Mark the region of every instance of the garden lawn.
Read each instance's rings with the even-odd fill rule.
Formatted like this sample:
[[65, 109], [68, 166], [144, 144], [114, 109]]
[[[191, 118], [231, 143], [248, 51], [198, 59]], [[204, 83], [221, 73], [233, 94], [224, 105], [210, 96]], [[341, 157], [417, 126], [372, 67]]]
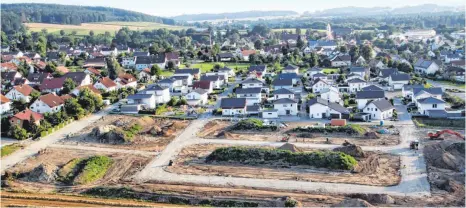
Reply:
[[[219, 62], [207, 62], [209, 63], [204, 63], [192, 64], [189, 68], [199, 68], [201, 71], [201, 73], [203, 73], [209, 72], [213, 69], [216, 64], [223, 64], [228, 67], [234, 69], [238, 68], [239, 69], [245, 69], [249, 68], [250, 64], [248, 63], [237, 63]], [[185, 67], [187, 66], [181, 65], [180, 68], [187, 68], [189, 67]]]
[[340, 70], [337, 68], [324, 68], [323, 71], [323, 73], [330, 74], [332, 73], [330, 72], [334, 72], [336, 74], [337, 72], [338, 74]]
[[23, 147], [19, 144], [15, 144], [17, 143], [8, 145], [3, 146], [0, 150], [1, 154], [1, 157], [4, 157], [9, 155], [13, 153], [19, 149]]
[[465, 83], [457, 83], [452, 81], [440, 80], [435, 80], [434, 82], [446, 85], [452, 86], [459, 87], [464, 89], [465, 87]]
[[173, 75], [174, 73], [174, 72], [166, 70], [163, 70], [160, 75], [165, 77], [169, 77]]

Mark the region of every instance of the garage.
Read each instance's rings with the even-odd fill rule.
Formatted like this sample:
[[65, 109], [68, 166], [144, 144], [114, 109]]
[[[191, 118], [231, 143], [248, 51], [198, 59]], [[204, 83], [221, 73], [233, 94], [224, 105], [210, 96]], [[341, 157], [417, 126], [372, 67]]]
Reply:
[[332, 113], [331, 112], [330, 117], [333, 119], [340, 119], [340, 114]]

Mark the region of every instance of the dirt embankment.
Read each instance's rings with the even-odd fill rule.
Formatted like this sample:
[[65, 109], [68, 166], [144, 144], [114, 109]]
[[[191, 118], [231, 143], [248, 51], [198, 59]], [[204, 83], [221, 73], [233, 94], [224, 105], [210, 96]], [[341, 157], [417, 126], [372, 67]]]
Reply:
[[87, 127], [69, 138], [60, 141], [61, 144], [70, 145], [78, 145], [99, 147], [106, 148], [112, 148], [133, 150], [152, 151], [158, 152], [163, 150], [173, 139], [189, 125], [189, 121], [184, 121], [167, 119], [163, 119], [147, 117], [138, 117], [123, 115], [109, 115]]
[[[366, 146], [374, 146], [378, 145], [387, 146], [395, 145], [399, 144], [400, 139], [400, 135], [384, 134], [379, 134], [375, 132], [378, 129], [373, 129], [366, 127], [362, 127], [371, 132], [366, 136], [351, 136], [340, 133], [323, 134], [311, 133], [290, 133], [290, 130], [296, 127], [314, 124], [311, 122], [288, 122], [287, 127], [281, 128], [277, 131], [269, 131], [263, 130], [263, 131], [231, 130], [233, 123], [225, 121], [214, 120], [207, 123], [204, 127], [198, 134], [199, 137], [207, 139], [226, 139], [237, 140], [260, 141], [281, 141], [284, 137], [288, 137], [290, 141], [304, 143], [329, 144], [341, 144], [347, 141], [357, 145]], [[396, 131], [393, 127], [391, 131]]]
[[445, 141], [429, 141], [424, 147], [423, 151], [427, 161], [428, 179], [431, 184], [431, 189], [433, 193], [445, 194], [449, 197], [456, 197], [456, 199], [462, 201], [464, 205], [465, 187], [465, 145], [464, 141], [457, 142], [459, 141], [443, 140]]
[[[181, 150], [173, 166], [167, 167], [167, 170], [174, 173], [198, 175], [212, 175], [229, 176], [251, 178], [257, 178], [287, 180], [311, 181], [335, 183], [347, 183], [382, 186], [390, 186], [398, 184], [401, 178], [398, 171], [400, 162], [399, 156], [370, 152], [365, 152], [366, 158], [357, 158], [358, 165], [354, 172], [348, 171], [343, 171], [331, 170], [323, 168], [315, 168], [307, 166], [291, 166], [278, 163], [275, 165], [263, 165], [257, 164], [253, 166], [243, 165], [238, 163], [224, 162], [206, 163], [205, 158], [216, 149], [220, 147], [226, 147], [229, 145], [207, 144], [200, 144], [187, 147]], [[302, 149], [302, 151], [313, 151], [308, 149]]]

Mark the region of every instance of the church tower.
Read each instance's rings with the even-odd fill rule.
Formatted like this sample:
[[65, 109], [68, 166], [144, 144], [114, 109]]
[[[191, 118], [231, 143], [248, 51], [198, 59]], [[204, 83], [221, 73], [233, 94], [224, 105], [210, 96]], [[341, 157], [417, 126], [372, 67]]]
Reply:
[[333, 37], [333, 33], [330, 25], [328, 22], [326, 30], [327, 38], [328, 40], [332, 40], [334, 39]]

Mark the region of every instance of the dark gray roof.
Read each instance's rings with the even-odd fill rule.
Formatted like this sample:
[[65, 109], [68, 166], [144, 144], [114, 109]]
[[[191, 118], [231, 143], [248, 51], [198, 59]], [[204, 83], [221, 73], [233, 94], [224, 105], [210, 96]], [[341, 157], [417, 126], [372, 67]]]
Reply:
[[273, 91], [273, 94], [294, 94], [294, 92], [290, 90], [285, 88], [283, 88]]
[[390, 76], [392, 74], [398, 71], [398, 69], [394, 68], [390, 68], [386, 69], [383, 69], [380, 71], [382, 75], [381, 76], [382, 78], [386, 78]]
[[430, 118], [446, 118], [448, 115], [448, 113], [444, 110], [427, 110], [428, 113]]
[[427, 60], [425, 60], [421, 59], [417, 61], [414, 65], [416, 67], [424, 68], [425, 69], [429, 67], [435, 62]]
[[70, 78], [77, 84], [79, 85], [79, 84], [89, 75], [84, 72], [69, 72], [65, 74], [64, 73], [63, 77]]
[[134, 95], [130, 95], [126, 98], [129, 99], [145, 99], [150, 98], [154, 95], [152, 94], [132, 94]]
[[237, 94], [256, 94], [261, 93], [261, 88], [237, 88], [235, 92]]
[[288, 70], [295, 70], [299, 68], [298, 66], [292, 65], [290, 64], [288, 65], [283, 69]]
[[233, 69], [228, 67], [225, 67], [218, 69], [218, 71], [227, 71], [228, 72], [233, 70]]
[[404, 83], [403, 88], [405, 91], [408, 90], [414, 89], [417, 88], [424, 88], [424, 85], [417, 84], [413, 85], [405, 84]]
[[327, 75], [322, 73], [317, 73], [312, 76], [314, 77], [327, 77]]
[[122, 111], [120, 112], [134, 112], [139, 110], [139, 105], [141, 104], [130, 104], [128, 105], [122, 105], [120, 110]]
[[390, 76], [392, 81], [409, 81], [410, 79], [410, 75], [405, 73], [401, 73], [397, 72], [398, 73], [392, 73]]
[[323, 68], [315, 67], [312, 68], [307, 70], [308, 71], [320, 72], [323, 71]]
[[445, 101], [438, 99], [434, 97], [429, 97], [425, 98], [419, 99], [416, 101], [422, 104], [438, 104], [445, 103]]
[[384, 98], [385, 96], [384, 91], [357, 91], [356, 94], [356, 99], [371, 99]]
[[227, 109], [231, 109], [244, 108], [246, 105], [246, 98], [222, 98], [221, 101], [221, 105], [220, 103], [221, 108]]
[[348, 79], [347, 83], [364, 83], [367, 82], [359, 78], [354, 78], [349, 80]]
[[220, 53], [217, 55], [221, 58], [232, 58], [235, 56], [231, 53]]
[[5, 81], [14, 81], [15, 77], [15, 75], [19, 72], [15, 71], [12, 71], [8, 72], [2, 72], [1, 74], [2, 82]]
[[266, 65], [253, 65], [255, 66], [250, 66], [248, 71], [251, 72], [253, 71], [260, 72], [264, 71], [266, 69]]
[[139, 57], [144, 56], [149, 56], [149, 52], [139, 51], [135, 51], [137, 52], [133, 52], [133, 56]]
[[338, 55], [340, 56], [336, 56], [332, 61], [351, 61], [351, 56], [349, 55]]
[[174, 81], [175, 80], [170, 78], [166, 78], [161, 80], [157, 83], [173, 83]]
[[251, 105], [253, 106], [248, 106], [246, 107], [246, 111], [251, 112], [258, 112], [260, 110], [260, 106], [258, 105]]
[[299, 78], [298, 74], [294, 73], [282, 73], [278, 75], [278, 78], [281, 79], [295, 79]]
[[206, 76], [208, 75], [204, 75], [202, 76], [201, 76], [200, 80], [202, 81], [206, 80], [204, 81], [216, 81], [220, 80], [220, 76], [216, 75], [212, 75]]
[[186, 80], [190, 77], [186, 75], [175, 75], [171, 77], [171, 79], [180, 80]]
[[373, 103], [380, 111], [384, 111], [392, 109], [394, 109], [394, 107], [388, 100], [384, 99], [379, 99], [381, 100], [376, 100], [368, 103], [366, 106], [370, 104], [371, 103]]
[[366, 72], [366, 68], [362, 67], [351, 67], [350, 69], [350, 73], [359, 72]]
[[207, 93], [208, 93], [208, 91], [204, 89], [200, 88], [198, 88], [192, 91], [195, 92], [201, 95]]
[[383, 91], [383, 89], [379, 87], [374, 85], [370, 85], [370, 86], [365, 87], [360, 90], [364, 91]]
[[276, 100], [272, 103], [275, 104], [287, 104], [292, 103], [296, 103], [298, 102], [292, 99], [286, 98], [282, 98], [277, 100]]
[[190, 74], [192, 75], [199, 74], [200, 70], [199, 68], [194, 68], [192, 69], [179, 69], [175, 70], [175, 74]]
[[165, 61], [165, 55], [153, 55], [151, 56], [138, 56], [136, 59], [136, 65], [141, 64], [146, 64], [148, 65], [158, 63], [164, 63]]
[[433, 95], [439, 95], [443, 94], [443, 91], [441, 87], [433, 87], [429, 88], [413, 88], [413, 95], [416, 95], [422, 91], [428, 92], [429, 93]]
[[272, 84], [275, 86], [290, 86], [292, 85], [292, 81], [294, 80], [290, 79], [275, 79]]
[[147, 90], [153, 90], [158, 91], [168, 89], [165, 87], [163, 87], [157, 84], [153, 85], [149, 85], [146, 89]]

